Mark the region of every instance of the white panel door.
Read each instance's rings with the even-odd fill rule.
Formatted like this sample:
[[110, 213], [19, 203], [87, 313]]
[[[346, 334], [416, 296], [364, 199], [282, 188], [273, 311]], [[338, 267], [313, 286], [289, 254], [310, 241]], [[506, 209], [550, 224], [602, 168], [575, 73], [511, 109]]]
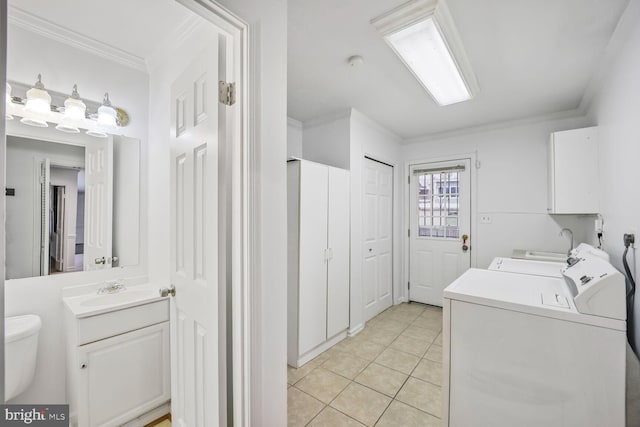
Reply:
[[328, 167], [320, 164], [309, 162], [301, 162], [300, 183], [300, 220], [299, 231], [300, 235], [299, 272], [299, 355], [303, 355], [325, 341], [327, 337], [327, 266], [329, 253], [327, 249], [328, 187]]
[[218, 184], [218, 130], [219, 116], [217, 94], [219, 61], [225, 61], [225, 57], [219, 54], [217, 36], [209, 40], [202, 40], [202, 46], [208, 46], [189, 64], [185, 64], [182, 73], [174, 82], [171, 89], [171, 279], [176, 291], [171, 307], [172, 396], [171, 400], [173, 424], [180, 427], [206, 427], [218, 425], [220, 409], [219, 379], [218, 292]]
[[393, 167], [376, 161], [364, 158], [363, 181], [364, 186], [363, 203], [363, 238], [364, 242], [363, 255], [363, 272], [362, 276], [365, 300], [365, 320], [369, 320], [392, 305], [393, 263]]
[[85, 146], [85, 215], [84, 228], [85, 232], [84, 247], [84, 270], [94, 270], [110, 267], [112, 252], [112, 226], [113, 206], [112, 201], [113, 181], [113, 147], [112, 136], [105, 139], [95, 139]]
[[349, 324], [350, 278], [350, 207], [350, 176], [348, 171], [341, 169], [329, 167], [329, 176], [328, 219], [328, 243], [329, 255], [327, 288], [328, 286], [327, 303], [327, 339], [332, 337], [348, 328]]
[[471, 199], [470, 172], [470, 159], [457, 160], [417, 165], [411, 167], [410, 184], [410, 282], [409, 300], [439, 306], [443, 305], [443, 290], [460, 275], [470, 267], [470, 203]]

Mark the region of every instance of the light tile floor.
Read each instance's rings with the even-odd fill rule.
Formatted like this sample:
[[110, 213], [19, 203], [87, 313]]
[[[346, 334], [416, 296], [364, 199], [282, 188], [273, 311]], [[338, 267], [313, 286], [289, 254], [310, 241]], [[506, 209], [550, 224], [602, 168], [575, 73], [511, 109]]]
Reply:
[[407, 427], [420, 426], [433, 427], [441, 425], [442, 345], [442, 312], [440, 308], [415, 303], [405, 304], [391, 307], [368, 322], [364, 330], [352, 338], [346, 339], [297, 370], [288, 366], [288, 426], [338, 427], [343, 426], [397, 426]]

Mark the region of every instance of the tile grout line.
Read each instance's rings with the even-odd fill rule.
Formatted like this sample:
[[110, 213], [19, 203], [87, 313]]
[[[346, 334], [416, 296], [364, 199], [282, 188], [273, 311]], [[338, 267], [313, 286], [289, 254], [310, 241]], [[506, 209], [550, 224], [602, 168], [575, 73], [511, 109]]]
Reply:
[[[336, 349], [339, 353], [366, 361], [366, 365], [356, 373], [352, 379], [324, 367], [325, 363], [330, 360], [332, 356], [328, 356], [327, 360], [316, 366], [292, 384], [288, 383], [289, 386], [321, 403], [323, 407], [304, 425], [309, 425], [328, 407], [359, 423], [360, 421], [336, 408], [330, 405], [351, 385], [355, 384], [389, 399], [384, 409], [373, 425], [377, 425], [394, 401], [404, 404], [422, 413], [442, 419], [439, 417], [396, 398], [410, 378], [430, 384], [441, 389], [442, 386], [413, 376], [417, 367], [424, 359], [436, 363], [441, 363], [430, 359], [426, 359], [425, 356], [437, 339], [442, 333], [442, 327], [438, 330], [423, 327], [414, 324], [426, 312], [435, 310], [423, 309], [419, 314], [412, 316], [412, 320], [408, 323], [404, 320], [397, 320], [389, 315], [389, 320], [405, 325], [402, 329], [389, 329], [379, 325], [376, 330], [381, 330], [396, 335], [388, 345], [368, 339], [365, 335], [361, 335], [362, 341], [383, 347], [381, 351], [371, 360], [362, 357], [348, 350]], [[314, 396], [295, 386], [320, 368], [348, 381], [345, 387], [327, 404]], [[407, 376], [392, 397], [355, 380], [374, 363], [382, 367]], [[436, 332], [436, 336], [429, 342], [425, 352], [419, 356], [391, 346], [396, 340], [402, 336], [409, 339], [420, 339], [402, 334], [412, 326], [417, 328]], [[418, 361], [408, 374], [377, 362], [378, 357], [389, 348], [403, 354], [418, 358]], [[377, 319], [382, 312], [372, 319], [370, 326], [375, 328], [377, 323], [384, 322], [386, 318]], [[318, 357], [331, 350], [331, 348], [317, 356]]]

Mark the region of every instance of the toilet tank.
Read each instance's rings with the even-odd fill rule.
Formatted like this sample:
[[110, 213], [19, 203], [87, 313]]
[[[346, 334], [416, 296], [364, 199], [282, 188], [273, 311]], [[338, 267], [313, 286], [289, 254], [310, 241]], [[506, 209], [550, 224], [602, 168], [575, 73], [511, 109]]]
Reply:
[[22, 393], [28, 388], [32, 381], [35, 373], [38, 343], [38, 337], [42, 322], [39, 316], [30, 314], [21, 316], [9, 317], [5, 319], [5, 400], [8, 401]]

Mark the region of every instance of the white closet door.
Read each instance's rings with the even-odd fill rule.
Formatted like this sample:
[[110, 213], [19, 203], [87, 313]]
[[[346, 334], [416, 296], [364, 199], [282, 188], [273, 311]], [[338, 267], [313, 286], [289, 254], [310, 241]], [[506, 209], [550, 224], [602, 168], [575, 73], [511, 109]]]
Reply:
[[328, 229], [328, 236], [329, 260], [328, 264], [327, 327], [327, 338], [330, 338], [349, 327], [349, 255], [350, 240], [349, 213], [350, 187], [349, 172], [343, 169], [329, 168]]
[[300, 246], [299, 307], [299, 355], [304, 354], [326, 340], [327, 334], [327, 229], [328, 210], [327, 206], [328, 188], [328, 167], [310, 162], [302, 162], [300, 177]]
[[365, 320], [369, 320], [392, 305], [393, 263], [392, 229], [393, 225], [393, 167], [376, 161], [365, 158], [364, 164], [363, 225], [364, 246], [363, 251], [363, 280], [365, 303]]

